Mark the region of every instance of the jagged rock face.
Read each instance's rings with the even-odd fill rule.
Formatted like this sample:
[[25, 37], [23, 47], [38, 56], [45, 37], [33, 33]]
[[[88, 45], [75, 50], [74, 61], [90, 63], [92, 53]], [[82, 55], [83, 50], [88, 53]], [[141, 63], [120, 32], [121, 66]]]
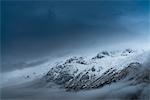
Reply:
[[84, 57], [75, 57], [71, 58], [67, 60], [62, 64], [58, 64], [50, 69], [50, 70], [45, 77], [47, 82], [53, 81], [54, 82], [57, 84], [64, 84], [74, 77], [76, 76], [74, 75], [78, 72], [78, 68], [74, 65], [73, 65], [74, 63], [86, 65], [86, 63], [84, 59], [82, 58]]
[[47, 82], [52, 81], [56, 83], [57, 84], [64, 84], [65, 83], [74, 77], [74, 73], [75, 73], [79, 70], [75, 68], [77, 67], [75, 67], [70, 65], [56, 65], [55, 67], [50, 69], [50, 70], [45, 77]]
[[87, 63], [84, 59], [83, 57], [73, 57], [71, 58], [67, 60], [66, 60], [65, 64], [71, 63], [75, 62], [74, 63], [84, 64], [88, 64]]
[[[66, 90], [69, 91], [77, 91], [87, 89], [99, 88], [111, 83], [118, 82], [124, 80], [130, 81], [134, 81], [133, 84], [150, 83], [150, 69], [141, 70], [143, 66], [142, 65], [141, 63], [137, 62], [131, 62], [129, 63], [121, 69], [122, 68], [116, 67], [111, 67], [107, 66], [109, 68], [105, 68], [106, 66], [100, 66], [98, 65], [104, 62], [102, 62], [98, 63], [97, 60], [98, 59], [105, 61], [105, 57], [114, 57], [112, 54], [106, 51], [105, 51], [98, 53], [97, 56], [89, 60], [85, 60], [83, 57], [73, 57], [65, 61], [64, 63], [58, 64], [51, 68], [50, 70], [45, 77], [46, 81], [49, 82], [53, 82], [60, 85], [63, 85]], [[134, 53], [134, 51], [129, 49], [126, 49], [123, 53], [127, 53], [129, 54]], [[120, 55], [121, 57], [122, 55], [122, 53], [121, 52]], [[113, 62], [109, 63], [112, 64]], [[116, 64], [113, 65], [117, 66]], [[123, 56], [124, 57], [126, 57], [127, 56]]]
[[115, 69], [112, 69], [112, 68], [108, 70], [99, 77], [98, 78], [93, 75], [94, 76], [89, 75], [88, 72], [84, 74], [81, 73], [79, 76], [81, 77], [76, 76], [78, 77], [76, 77], [72, 80], [68, 82], [69, 83], [65, 85], [65, 88], [68, 90], [79, 90], [84, 89], [97, 88], [102, 86], [106, 83], [109, 83], [109, 81], [111, 78], [110, 76], [114, 74], [115, 73]]
[[[98, 88], [114, 82], [117, 82], [121, 80], [126, 79], [129, 81], [136, 81], [134, 82], [135, 84], [142, 83], [150, 83], [150, 70], [148, 69], [141, 72], [140, 68], [143, 66], [141, 64], [137, 62], [132, 62], [134, 63], [129, 64], [129, 66], [124, 68], [124, 69], [118, 71], [115, 69], [111, 68], [109, 69], [100, 76], [99, 77], [94, 79], [93, 77], [93, 79], [85, 78], [84, 83], [81, 81], [83, 81], [82, 77], [80, 79], [76, 79], [80, 77], [74, 77], [76, 78], [68, 82], [65, 87], [68, 91], [72, 90], [76, 90], [76, 91], [84, 89], [89, 89]], [[88, 73], [87, 73], [82, 76], [89, 76], [88, 75]]]
[[67, 73], [60, 73], [56, 79], [53, 81], [57, 84], [64, 84], [68, 81], [73, 78], [73, 76]]

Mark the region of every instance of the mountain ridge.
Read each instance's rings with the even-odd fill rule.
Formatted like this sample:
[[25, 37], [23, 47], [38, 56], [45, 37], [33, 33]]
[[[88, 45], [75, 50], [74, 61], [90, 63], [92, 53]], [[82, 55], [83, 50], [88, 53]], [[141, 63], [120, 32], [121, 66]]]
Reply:
[[131, 49], [125, 49], [125, 50], [120, 52], [119, 50], [118, 52], [112, 51], [113, 52], [103, 51], [99, 52], [96, 56], [91, 58], [92, 59], [86, 59], [82, 57], [73, 57], [69, 59], [68, 59], [62, 63], [59, 64], [59, 63], [52, 67], [50, 70], [44, 77], [47, 83], [48, 82], [53, 82], [59, 85], [62, 85], [66, 90], [67, 91], [77, 91], [81, 90], [94, 89], [99, 88], [112, 83], [121, 81], [125, 79], [127, 79], [129, 81], [136, 81], [135, 84], [138, 84], [139, 82], [143, 83], [148, 84], [150, 83], [150, 71], [148, 67], [143, 69], [143, 65], [144, 61], [143, 56], [142, 58], [143, 53], [139, 54], [137, 53], [139, 52]]

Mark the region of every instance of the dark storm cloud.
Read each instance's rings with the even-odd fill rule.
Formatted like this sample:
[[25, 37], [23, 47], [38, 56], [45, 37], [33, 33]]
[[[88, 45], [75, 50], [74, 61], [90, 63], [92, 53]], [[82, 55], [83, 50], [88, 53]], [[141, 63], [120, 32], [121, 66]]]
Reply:
[[[71, 49], [80, 47], [97, 42], [99, 43], [105, 40], [109, 41], [115, 37], [124, 36], [128, 37], [129, 36], [140, 35], [143, 33], [137, 33], [143, 28], [147, 33], [145, 34], [147, 37], [148, 25], [148, 14], [149, 10], [148, 5], [148, 1], [7, 1], [3, 1], [1, 7], [2, 5], [2, 54], [4, 61], [2, 62], [7, 62], [7, 59], [12, 60], [18, 60], [28, 58], [32, 59], [34, 57], [39, 57], [53, 53], [56, 53], [57, 50], [63, 50], [64, 48]], [[139, 19], [143, 19], [140, 21], [139, 23]]]

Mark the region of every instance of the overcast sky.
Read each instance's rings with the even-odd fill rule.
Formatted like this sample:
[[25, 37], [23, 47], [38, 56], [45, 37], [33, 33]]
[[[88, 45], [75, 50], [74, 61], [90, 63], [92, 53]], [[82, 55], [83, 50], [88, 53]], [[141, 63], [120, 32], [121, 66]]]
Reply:
[[81, 0], [75, 1], [54, 1], [48, 0], [40, 1], [30, 1], [7, 1], [1, 3], [1, 7], [2, 13], [1, 11], [2, 34], [1, 38], [2, 46], [1, 45], [2, 53], [2, 59], [3, 57], [2, 64], [3, 62], [2, 70], [14, 69], [10, 67], [16, 67], [8, 64], [14, 61], [18, 61], [26, 59], [32, 59], [41, 57], [57, 53], [57, 51], [70, 50], [87, 47], [94, 45], [98, 45], [99, 47], [110, 44], [112, 45], [116, 43], [135, 41], [146, 43], [150, 40], [149, 25], [150, 21], [149, 20], [149, 4], [148, 0], [142, 0], [134, 1], [136, 0], [120, 1], [119, 0], [113, 1], [108, 0], [104, 1], [99, 0], [93, 1], [85, 1]]

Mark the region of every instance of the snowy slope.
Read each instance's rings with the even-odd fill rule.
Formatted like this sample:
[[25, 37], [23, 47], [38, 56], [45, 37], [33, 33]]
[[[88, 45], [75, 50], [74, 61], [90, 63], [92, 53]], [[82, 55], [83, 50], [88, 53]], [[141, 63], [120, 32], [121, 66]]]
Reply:
[[[127, 49], [123, 51], [111, 51], [113, 52], [102, 51], [95, 56], [89, 59], [81, 57], [73, 57], [63, 62], [59, 63], [52, 67], [45, 77], [47, 83], [48, 82], [53, 82], [57, 84], [62, 85], [68, 90], [76, 90], [87, 89], [96, 88], [100, 87], [104, 85], [110, 84], [113, 82], [115, 82], [121, 80], [127, 76], [126, 74], [131, 73], [135, 74], [135, 72], [139, 72], [137, 71], [142, 69], [140, 68], [145, 61], [149, 55], [147, 52], [143, 51], [136, 51], [129, 49]], [[146, 73], [148, 74], [149, 73], [149, 69]]]

